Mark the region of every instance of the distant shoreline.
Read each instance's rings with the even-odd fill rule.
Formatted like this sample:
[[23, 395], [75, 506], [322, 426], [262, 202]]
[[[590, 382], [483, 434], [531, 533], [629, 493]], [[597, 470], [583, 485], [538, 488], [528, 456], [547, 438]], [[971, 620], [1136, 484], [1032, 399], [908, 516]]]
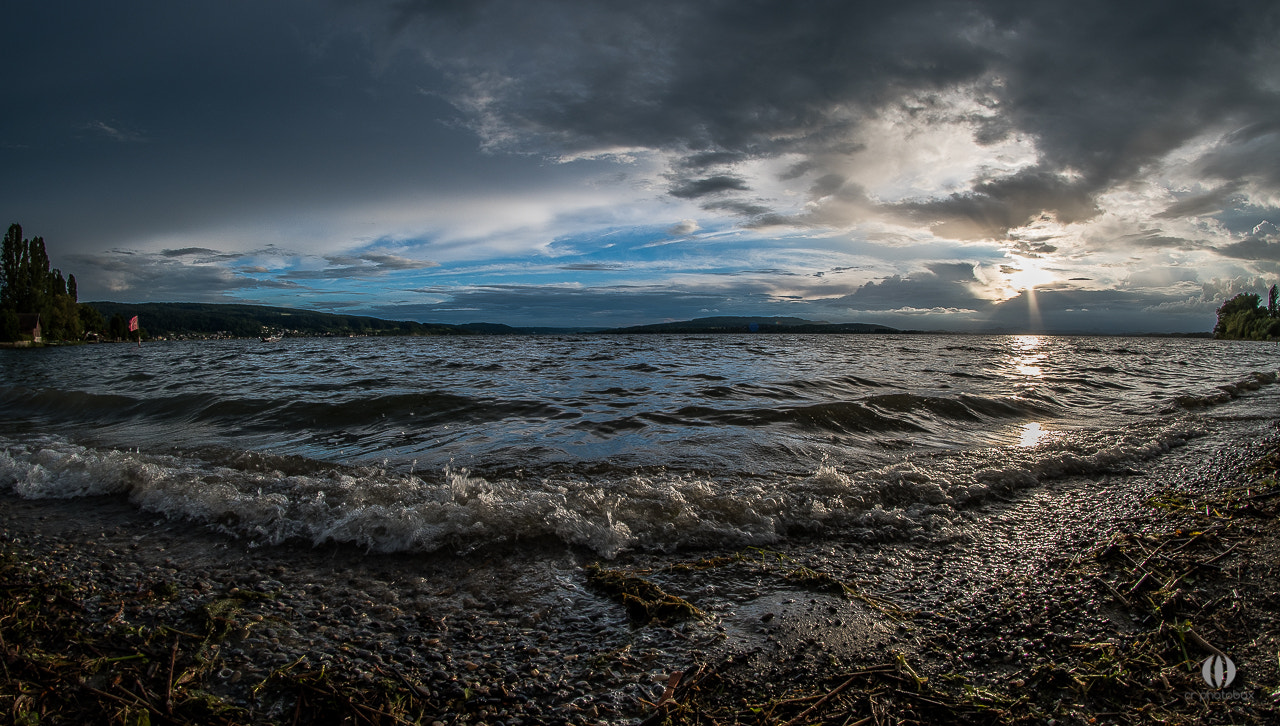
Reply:
[[901, 329], [875, 323], [814, 321], [801, 318], [774, 316], [726, 316], [618, 327], [558, 326], [514, 326], [502, 323], [477, 322], [458, 324], [390, 320], [368, 316], [335, 314], [296, 309], [254, 305], [191, 303], [120, 303], [103, 301], [86, 303], [108, 318], [117, 314], [127, 318], [137, 315], [141, 322], [145, 340], [252, 339], [266, 336], [301, 337], [348, 337], [490, 335], [633, 335], [674, 334], [683, 335], [780, 334], [860, 335], [868, 334], [935, 335], [1030, 335], [1126, 337], [1213, 338], [1212, 331], [1109, 333], [1081, 331], [1047, 332], [1007, 331], [957, 331]]

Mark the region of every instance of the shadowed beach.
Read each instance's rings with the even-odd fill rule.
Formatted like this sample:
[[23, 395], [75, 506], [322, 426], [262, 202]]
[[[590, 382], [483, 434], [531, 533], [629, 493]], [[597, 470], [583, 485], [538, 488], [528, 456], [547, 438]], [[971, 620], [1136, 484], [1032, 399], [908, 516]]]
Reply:
[[[446, 723], [1011, 723], [1048, 722], [1265, 723], [1277, 714], [1275, 562], [1280, 551], [1276, 481], [1280, 436], [1275, 423], [1256, 421], [1191, 442], [1142, 467], [1099, 478], [1067, 478], [985, 503], [955, 529], [924, 541], [797, 540], [769, 548], [623, 555], [614, 560], [548, 542], [490, 548], [470, 553], [370, 555], [350, 546], [258, 545], [182, 520], [143, 512], [118, 497], [28, 501], [4, 494], [4, 707], [13, 714], [42, 714], [43, 722], [130, 722], [145, 712], [153, 723], [439, 722]], [[593, 584], [587, 567], [593, 564], [649, 583], [696, 606], [699, 615], [644, 622], [619, 594]], [[1206, 684], [1200, 665], [1215, 653], [1232, 659], [1235, 681], [1221, 691]], [[549, 577], [565, 585], [553, 595], [539, 589]]]

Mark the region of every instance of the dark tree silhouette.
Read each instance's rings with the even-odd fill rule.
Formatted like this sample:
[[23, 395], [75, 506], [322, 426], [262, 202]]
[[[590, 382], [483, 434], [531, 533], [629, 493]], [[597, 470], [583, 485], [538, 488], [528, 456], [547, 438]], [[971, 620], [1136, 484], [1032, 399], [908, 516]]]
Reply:
[[[1213, 332], [1215, 338], [1228, 339], [1265, 340], [1280, 337], [1280, 318], [1273, 317], [1268, 308], [1260, 307], [1261, 296], [1255, 293], [1241, 293], [1227, 301], [1218, 309], [1218, 318]], [[1276, 293], [1272, 292], [1272, 304]]]
[[60, 269], [52, 269], [43, 237], [24, 239], [22, 227], [15, 223], [8, 228], [0, 248], [0, 316], [0, 340], [15, 340], [24, 333], [17, 326], [18, 315], [39, 314], [44, 337], [49, 340], [79, 340], [83, 334], [84, 326], [78, 306], [78, 291], [74, 275], [65, 280]]

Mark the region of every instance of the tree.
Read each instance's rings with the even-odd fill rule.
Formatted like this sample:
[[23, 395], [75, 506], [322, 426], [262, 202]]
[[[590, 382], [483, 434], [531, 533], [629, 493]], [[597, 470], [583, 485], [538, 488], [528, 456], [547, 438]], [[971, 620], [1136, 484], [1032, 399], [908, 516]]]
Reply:
[[0, 312], [4, 317], [0, 322], [0, 340], [15, 340], [20, 333], [17, 329], [17, 314], [39, 313], [45, 338], [49, 340], [79, 340], [85, 328], [78, 304], [78, 290], [74, 275], [65, 280], [60, 269], [52, 269], [43, 237], [24, 239], [22, 227], [15, 223], [8, 228], [0, 248]]
[[[1241, 293], [1227, 301], [1218, 310], [1218, 319], [1213, 332], [1215, 338], [1227, 339], [1266, 340], [1270, 338], [1280, 337], [1280, 320], [1273, 318], [1268, 309], [1260, 307], [1261, 296], [1255, 293]], [[1273, 303], [1275, 299], [1274, 293], [1272, 299]]]
[[1268, 310], [1270, 317], [1275, 318], [1280, 317], [1280, 310], [1278, 310], [1278, 295], [1280, 295], [1277, 285], [1273, 284], [1270, 289], [1269, 294]]
[[0, 340], [6, 341], [17, 340], [21, 333], [17, 313], [6, 309], [0, 309]]
[[21, 226], [15, 223], [10, 226], [3, 239], [3, 246], [0, 252], [0, 265], [3, 269], [0, 273], [0, 308], [8, 310], [16, 310], [17, 300], [22, 274], [23, 245], [22, 230]]
[[128, 333], [128, 326], [122, 314], [116, 312], [112, 317], [109, 323], [108, 332], [110, 338], [116, 340], [124, 340]]
[[98, 310], [90, 305], [85, 304], [83, 305], [77, 305], [79, 319], [80, 319], [81, 330], [87, 333], [92, 332], [100, 334], [106, 334], [108, 325], [106, 320]]

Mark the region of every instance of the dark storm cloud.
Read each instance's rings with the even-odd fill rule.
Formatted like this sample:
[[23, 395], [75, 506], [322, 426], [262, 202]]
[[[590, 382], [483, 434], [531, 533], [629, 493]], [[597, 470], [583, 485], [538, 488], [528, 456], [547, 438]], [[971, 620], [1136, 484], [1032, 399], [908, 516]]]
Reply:
[[1266, 239], [1258, 237], [1251, 237], [1240, 242], [1215, 249], [1218, 253], [1224, 256], [1240, 259], [1249, 260], [1280, 262], [1280, 239]]
[[167, 249], [161, 250], [160, 254], [165, 257], [180, 257], [192, 255], [209, 256], [218, 256], [223, 253], [207, 248], [189, 247], [178, 249]]
[[814, 181], [810, 189], [810, 195], [813, 197], [824, 197], [835, 193], [841, 189], [845, 182], [845, 176], [838, 174], [827, 174]]
[[1280, 266], [1273, 263], [1280, 263], [1280, 227], [1268, 221], [1263, 221], [1253, 227], [1250, 234], [1241, 241], [1214, 249], [1217, 253], [1226, 257], [1265, 263], [1259, 267], [1274, 274]]
[[1161, 230], [1144, 230], [1137, 233], [1122, 236], [1117, 241], [1123, 244], [1141, 247], [1165, 249], [1176, 249], [1189, 250], [1198, 249], [1204, 245], [1184, 238], [1164, 235]]
[[487, 107], [520, 132], [541, 135], [578, 151], [618, 145], [687, 149], [695, 160], [710, 154], [754, 154], [757, 147], [770, 152], [792, 145], [776, 134], [796, 131], [811, 140], [833, 127], [833, 102], [857, 101], [861, 107], [897, 86], [918, 87], [963, 80], [983, 70], [987, 53], [963, 32], [939, 33], [939, 26], [970, 30], [984, 20], [961, 4], [905, 2], [893, 5], [839, 2], [692, 3], [669, 1], [644, 3], [478, 2], [476, 11], [459, 15], [431, 2], [395, 2], [397, 23], [408, 32], [420, 31], [432, 42], [424, 48], [433, 60], [467, 82], [478, 82], [496, 70], [522, 81]]
[[683, 168], [698, 169], [723, 165], [730, 165], [748, 158], [746, 154], [739, 152], [723, 152], [709, 152], [693, 154], [683, 159], [682, 164]]
[[164, 249], [160, 251], [159, 256], [169, 258], [175, 258], [192, 257], [197, 262], [228, 262], [243, 259], [245, 255], [238, 253], [228, 253], [206, 248], [191, 247], [178, 249]]
[[[737, 184], [700, 185], [718, 177], [687, 173], [715, 167], [728, 172], [739, 159], [801, 154], [785, 178], [817, 173], [816, 194], [832, 186], [828, 161], [853, 149], [847, 130], [885, 108], [903, 108], [942, 91], [968, 85], [992, 113], [974, 119], [976, 140], [989, 145], [1018, 132], [1034, 139], [1041, 156], [1038, 166], [1009, 176], [976, 180], [970, 189], [947, 198], [899, 204], [894, 210], [961, 236], [994, 235], [1048, 212], [1061, 221], [1086, 220], [1098, 212], [1093, 198], [1101, 190], [1135, 177], [1149, 163], [1217, 124], [1241, 129], [1217, 155], [1212, 172], [1276, 181], [1280, 97], [1273, 86], [1280, 57], [1274, 50], [1280, 7], [1265, 0], [1218, 3], [1147, 1], [1118, 4], [1106, 0], [1060, 3], [912, 1], [889, 3], [811, 2], [698, 3], [575, 3], [483, 1], [464, 11], [434, 2], [395, 2], [395, 24], [457, 82], [455, 102], [472, 113], [473, 125], [495, 146], [554, 153], [640, 147], [682, 154], [670, 192], [680, 197], [742, 190]], [[1171, 214], [1213, 211], [1208, 197], [1166, 211]], [[1232, 153], [1246, 145], [1256, 147], [1251, 154]]]
[[740, 216], [751, 217], [761, 215], [765, 215], [770, 212], [770, 207], [748, 201], [736, 200], [710, 201], [701, 205], [703, 209], [724, 211]]
[[1154, 216], [1163, 219], [1173, 219], [1190, 216], [1195, 216], [1217, 212], [1230, 204], [1243, 186], [1243, 182], [1236, 181], [1225, 184], [1219, 188], [1210, 192], [1189, 196], [1176, 202]]
[[[468, 166], [461, 162], [476, 149], [472, 133], [441, 123], [459, 116], [443, 99], [414, 90], [438, 82], [434, 73], [420, 65], [382, 63], [330, 4], [286, 0], [264, 4], [239, 0], [214, 4], [179, 4], [149, 0], [118, 5], [23, 2], [6, 3], [0, 21], [11, 32], [0, 50], [0, 83], [16, 112], [0, 115], [0, 203], [5, 211], [58, 242], [59, 248], [80, 250], [138, 244], [231, 224], [245, 230], [266, 228], [284, 208], [291, 223], [329, 208], [425, 188], [457, 190], [477, 184], [477, 168], [506, 169], [504, 160], [489, 158]], [[450, 167], [448, 181], [423, 174], [432, 167]], [[511, 184], [515, 173], [494, 184]]]
[[969, 287], [978, 283], [971, 263], [935, 263], [930, 265], [928, 270], [914, 273], [906, 277], [894, 276], [878, 281], [868, 282], [850, 294], [840, 298], [840, 303], [859, 310], [890, 310], [906, 307], [918, 308], [969, 309], [986, 307], [989, 303], [975, 295]]
[[[1243, 179], [1260, 185], [1269, 190], [1273, 191], [1280, 187], [1280, 129], [1274, 121], [1255, 124], [1242, 132], [1228, 137], [1225, 144], [1208, 154], [1201, 165], [1201, 171], [1207, 175], [1215, 176], [1230, 183]], [[1276, 77], [1273, 69], [1272, 78]]]
[[[959, 309], [990, 312], [994, 266], [1012, 256], [1058, 258], [1039, 267], [1108, 284], [1130, 265], [1165, 270], [1175, 247], [1183, 270], [1208, 260], [1231, 275], [1276, 268], [1275, 238], [1249, 233], [1280, 199], [1280, 5], [1269, 1], [1028, 3], [1009, 0], [901, 0], [895, 3], [690, 0], [359, 0], [193, 3], [42, 3], [20, 0], [1, 9], [0, 80], [10, 112], [0, 115], [0, 213], [51, 240], [53, 260], [97, 297], [220, 299], [259, 289], [359, 289], [365, 307], [390, 300], [378, 291], [429, 266], [417, 254], [480, 273], [450, 277], [467, 290], [435, 293], [448, 301], [427, 311], [476, 309], [475, 319], [572, 322], [616, 314], [609, 324], [728, 311]], [[866, 262], [858, 282], [753, 271], [714, 278], [723, 288], [690, 290], [680, 256], [699, 246], [715, 271], [793, 264], [780, 249], [794, 241], [833, 254], [803, 271]], [[624, 269], [636, 288], [497, 287], [547, 248], [544, 240], [570, 240], [583, 258], [561, 257], [555, 279], [578, 283]], [[1133, 289], [1110, 303], [1043, 289], [1039, 303], [1132, 311], [1140, 303]], [[968, 259], [983, 259], [981, 282], [970, 265], [928, 266], [929, 259]], [[780, 226], [829, 228], [770, 240]], [[1062, 237], [1035, 237], [1010, 229], [1029, 223]], [[369, 251], [373, 240], [403, 240], [392, 253]], [[1065, 232], [1051, 223], [1092, 221], [1099, 224]], [[164, 250], [157, 253], [101, 252], [113, 248]], [[639, 218], [650, 232], [626, 231]]]
[[1093, 201], [1092, 191], [1087, 184], [1070, 181], [1059, 174], [1042, 169], [1034, 169], [995, 179], [980, 181], [969, 192], [954, 194], [945, 199], [891, 205], [891, 210], [914, 222], [932, 227], [940, 235], [962, 239], [978, 239], [1002, 236], [1009, 229], [1023, 225], [1049, 212], [1059, 221], [1066, 223], [1088, 220], [1099, 212]]
[[672, 187], [668, 192], [674, 197], [690, 199], [730, 191], [739, 191], [749, 189], [745, 181], [725, 174], [711, 177], [684, 181]]
[[1057, 247], [1044, 241], [1024, 240], [1019, 239], [1012, 244], [1008, 248], [1011, 253], [1024, 257], [1035, 258], [1040, 258], [1057, 251]]
[[235, 295], [254, 290], [282, 290], [297, 291], [303, 289], [295, 283], [270, 279], [260, 280], [232, 268], [203, 264], [190, 264], [171, 256], [141, 253], [124, 249], [97, 254], [75, 254], [68, 258], [77, 269], [90, 270], [93, 274], [84, 274], [79, 290], [81, 299], [127, 302], [156, 301], [233, 302]]

